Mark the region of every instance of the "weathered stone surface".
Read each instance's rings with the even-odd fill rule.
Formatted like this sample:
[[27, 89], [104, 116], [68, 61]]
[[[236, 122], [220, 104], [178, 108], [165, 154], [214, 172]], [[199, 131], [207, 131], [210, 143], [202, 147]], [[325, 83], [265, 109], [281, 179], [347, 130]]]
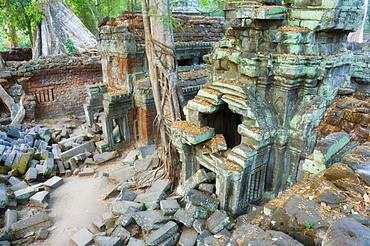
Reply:
[[137, 154], [138, 158], [142, 159], [148, 156], [148, 155], [152, 155], [154, 152], [156, 148], [156, 146], [154, 145], [146, 145], [148, 146], [139, 147], [137, 150]]
[[95, 163], [100, 164], [110, 160], [119, 156], [119, 153], [117, 151], [114, 151], [110, 152], [104, 152], [100, 154], [94, 155], [94, 157], [93, 158]]
[[45, 186], [49, 188], [53, 189], [57, 188], [63, 184], [64, 182], [63, 178], [56, 176], [53, 177], [49, 179], [45, 182], [43, 183], [44, 185]]
[[131, 237], [127, 245], [128, 246], [147, 246], [147, 245], [144, 240], [137, 239], [133, 237]]
[[208, 210], [209, 211], [213, 212], [218, 208], [219, 202], [212, 198], [194, 189], [190, 189], [186, 196], [185, 197], [185, 201], [186, 201], [196, 206], [201, 206]]
[[229, 225], [231, 221], [230, 218], [225, 211], [216, 210], [207, 220], [207, 226], [211, 233], [216, 234], [218, 233]]
[[198, 235], [198, 233], [192, 228], [184, 228], [181, 234], [179, 241], [179, 245], [182, 246], [194, 246], [196, 242]]
[[121, 238], [123, 246], [124, 244], [125, 246], [128, 242], [130, 238], [130, 232], [126, 230], [123, 226], [119, 225], [117, 226], [116, 226], [110, 236], [113, 237], [117, 237]]
[[35, 206], [39, 206], [45, 208], [49, 207], [48, 206], [48, 203], [45, 201], [49, 194], [49, 192], [47, 191], [42, 191], [38, 192], [30, 197], [30, 203]]
[[350, 140], [350, 136], [346, 133], [340, 132], [337, 132], [330, 134], [327, 136], [323, 140], [318, 142], [316, 146], [316, 149], [321, 152], [324, 156], [324, 161], [326, 162], [327, 161], [335, 154], [346, 145]]
[[193, 217], [193, 218], [197, 218], [204, 219], [208, 218], [208, 211], [205, 209], [201, 207], [193, 205], [189, 203], [187, 203], [185, 209], [189, 215]]
[[172, 215], [176, 213], [176, 211], [180, 209], [180, 207], [179, 203], [175, 200], [161, 200], [160, 202], [160, 206], [161, 210], [164, 215]]
[[96, 148], [95, 145], [94, 141], [89, 141], [71, 149], [64, 152], [60, 154], [60, 157], [62, 160], [63, 161], [67, 160], [72, 157], [82, 153], [89, 152], [94, 152]]
[[25, 175], [25, 179], [27, 182], [31, 182], [36, 180], [37, 178], [37, 176], [38, 172], [36, 168], [29, 168], [26, 173]]
[[195, 219], [193, 223], [193, 227], [197, 233], [201, 234], [205, 229], [206, 227], [206, 225], [204, 221], [199, 219]]
[[199, 191], [200, 191], [204, 193], [209, 195], [213, 194], [215, 187], [215, 185], [214, 184], [202, 183], [200, 184], [199, 185], [199, 189], [198, 187]]
[[146, 208], [148, 208], [152, 206], [154, 204], [156, 204], [161, 200], [165, 199], [167, 195], [166, 194], [166, 193], [160, 191], [158, 192], [147, 192], [143, 194], [139, 194], [135, 199], [135, 202], [141, 203], [145, 204]]
[[5, 208], [8, 204], [8, 197], [6, 189], [6, 186], [4, 184], [0, 184], [0, 208]]
[[123, 164], [131, 165], [135, 164], [134, 163], [137, 159], [137, 155], [138, 151], [136, 149], [131, 151], [130, 151], [124, 159], [122, 160]]
[[304, 198], [300, 196], [291, 196], [287, 201], [284, 206], [285, 209], [288, 214], [297, 218], [297, 222], [302, 225], [304, 225], [307, 223], [311, 223], [313, 228], [318, 228], [328, 226], [328, 222], [327, 220], [323, 220], [320, 206], [316, 203], [310, 200]]
[[110, 173], [109, 174], [109, 179], [114, 182], [118, 183], [122, 181], [130, 181], [134, 180], [137, 173], [136, 169], [132, 166], [127, 165], [117, 170]]
[[127, 188], [123, 187], [121, 191], [119, 197], [118, 196], [117, 200], [124, 201], [134, 201], [137, 196], [137, 194], [136, 193], [132, 191]]
[[122, 239], [119, 237], [114, 237], [100, 236], [96, 236], [94, 240], [97, 245], [102, 246], [122, 246], [124, 245]]
[[89, 176], [93, 176], [95, 173], [95, 172], [94, 168], [85, 168], [80, 172], [79, 171], [78, 176], [83, 177]]
[[154, 192], [166, 192], [170, 189], [171, 185], [171, 182], [167, 180], [156, 180], [148, 190], [147, 193]]
[[129, 201], [115, 201], [111, 204], [110, 209], [110, 211], [115, 215], [122, 215], [126, 213], [129, 208], [129, 207], [133, 207], [139, 210], [140, 210], [143, 208], [143, 204], [133, 202]]
[[30, 186], [24, 181], [22, 181], [10, 187], [11, 190], [15, 191], [27, 188]]
[[329, 228], [323, 241], [323, 246], [334, 246], [355, 245], [368, 245], [370, 241], [370, 229], [367, 227], [349, 218], [341, 218], [334, 222]]
[[191, 227], [193, 224], [194, 218], [188, 214], [185, 210], [181, 208], [182, 209], [177, 210], [177, 211], [174, 215], [174, 219], [179, 222], [181, 222], [184, 226], [189, 227]]
[[43, 166], [43, 172], [41, 172], [45, 175], [51, 175], [53, 172], [55, 168], [54, 161], [54, 159], [49, 157], [45, 159]]
[[134, 219], [132, 215], [136, 212], [138, 212], [138, 209], [133, 207], [129, 207], [124, 214], [121, 215], [119, 219], [119, 224], [120, 224], [125, 227], [134, 222]]
[[26, 173], [28, 166], [29, 161], [32, 159], [32, 153], [18, 153], [15, 158], [12, 166], [12, 170], [16, 170], [18, 173], [22, 175]]
[[35, 238], [37, 240], [46, 240], [49, 234], [49, 231], [48, 230], [44, 228], [40, 228], [40, 229], [36, 231]]
[[133, 213], [132, 216], [135, 220], [135, 221], [142, 229], [147, 231], [160, 228], [164, 225], [162, 224], [170, 219], [169, 218], [162, 215], [160, 211], [156, 210], [152, 210], [154, 211], [141, 211]]
[[86, 246], [90, 245], [94, 242], [93, 235], [88, 229], [84, 228], [81, 229], [71, 237], [71, 240], [78, 246]]
[[184, 196], [190, 189], [194, 188], [198, 185], [203, 182], [207, 182], [212, 180], [213, 178], [214, 180], [214, 173], [210, 172], [211, 173], [205, 173], [207, 172], [203, 169], [200, 169], [192, 176], [185, 181], [183, 185], [179, 186], [178, 190], [177, 188], [177, 193], [180, 195]]
[[40, 212], [30, 217], [16, 222], [11, 225], [12, 234], [13, 234], [15, 238], [19, 238], [23, 237], [29, 233], [34, 232], [41, 228], [47, 228], [51, 226], [52, 224], [48, 215], [46, 212]]
[[331, 166], [325, 171], [324, 176], [329, 180], [333, 180], [345, 178], [356, 179], [356, 175], [355, 175], [354, 171], [345, 164], [341, 163], [336, 163]]
[[16, 210], [12, 210], [8, 209], [7, 210], [5, 213], [5, 228], [8, 232], [11, 228], [12, 224], [14, 224], [18, 219], [18, 215]]
[[146, 238], [145, 241], [148, 245], [157, 245], [163, 242], [174, 234], [178, 229], [178, 227], [176, 223], [172, 221], [169, 221], [159, 229], [155, 231]]

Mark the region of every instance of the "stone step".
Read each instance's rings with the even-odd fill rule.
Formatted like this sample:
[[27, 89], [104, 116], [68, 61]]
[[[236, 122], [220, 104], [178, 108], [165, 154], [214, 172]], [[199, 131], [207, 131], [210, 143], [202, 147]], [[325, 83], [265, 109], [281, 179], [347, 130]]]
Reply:
[[237, 81], [221, 80], [217, 80], [213, 82], [212, 85], [220, 86], [221, 87], [226, 88], [237, 91], [241, 93], [245, 94], [245, 92], [247, 85], [244, 84]]
[[195, 96], [195, 100], [196, 99], [206, 102], [215, 106], [221, 104], [222, 102], [220, 101], [219, 103], [218, 101], [208, 97], [200, 96], [199, 94]]
[[201, 100], [195, 98], [195, 99], [190, 100], [187, 105], [188, 108], [203, 113], [211, 114], [217, 111], [219, 107], [212, 104], [208, 102]]
[[251, 152], [255, 149], [251, 146], [247, 145], [243, 143], [237, 146], [232, 149], [232, 152], [230, 152], [229, 155], [232, 153], [233, 153], [244, 158], [247, 158], [250, 152]]
[[227, 94], [241, 97], [242, 98], [246, 98], [246, 96], [245, 92], [241, 92], [240, 90], [237, 90], [233, 88], [231, 88], [227, 86], [213, 85], [213, 84], [208, 87], [211, 89], [216, 90], [223, 94]]
[[218, 105], [222, 104], [221, 98], [223, 94], [219, 91], [211, 88], [204, 88], [200, 90], [197, 95], [198, 96], [210, 99], [214, 101], [214, 105]]
[[222, 100], [231, 105], [237, 108], [246, 109], [248, 109], [248, 101], [242, 98], [234, 96], [228, 95], [224, 95], [222, 98]]

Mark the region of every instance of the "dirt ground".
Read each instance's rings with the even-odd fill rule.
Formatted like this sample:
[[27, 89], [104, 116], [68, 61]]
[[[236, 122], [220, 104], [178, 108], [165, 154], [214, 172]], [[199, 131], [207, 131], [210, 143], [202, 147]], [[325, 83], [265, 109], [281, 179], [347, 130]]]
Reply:
[[112, 183], [102, 177], [103, 172], [109, 172], [118, 168], [122, 165], [119, 158], [111, 162], [103, 165], [96, 168], [96, 173], [95, 177], [83, 177], [75, 176], [64, 178], [64, 184], [54, 190], [51, 191], [49, 201], [50, 216], [54, 225], [46, 241], [33, 243], [32, 245], [37, 245], [44, 246], [48, 245], [55, 246], [61, 246], [74, 245], [69, 239], [80, 229], [84, 227], [88, 229], [92, 227], [92, 223], [94, 219], [109, 211], [110, 204], [114, 198], [103, 200], [106, 193], [117, 185]]
[[[46, 241], [41, 242], [39, 241], [33, 243], [32, 245], [44, 246], [48, 245], [55, 246], [61, 246], [76, 245], [69, 240], [78, 230], [84, 227], [88, 229], [93, 228], [92, 223], [94, 219], [108, 212], [110, 213], [109, 207], [114, 198], [103, 200], [103, 197], [112, 189], [117, 185], [109, 182], [107, 178], [103, 178], [103, 173], [108, 173], [118, 169], [123, 166], [122, 162], [122, 158], [118, 158], [100, 165], [89, 165], [95, 169], [95, 176], [87, 177], [72, 176], [64, 178], [64, 184], [54, 190], [51, 190], [49, 199], [48, 201], [49, 205], [48, 209], [50, 210], [49, 214], [52, 220], [53, 226]], [[40, 123], [50, 128], [62, 128], [62, 124], [68, 124], [74, 121], [67, 117], [41, 122]], [[73, 130], [73, 135], [78, 135], [83, 133], [81, 123], [77, 122], [77, 128]]]

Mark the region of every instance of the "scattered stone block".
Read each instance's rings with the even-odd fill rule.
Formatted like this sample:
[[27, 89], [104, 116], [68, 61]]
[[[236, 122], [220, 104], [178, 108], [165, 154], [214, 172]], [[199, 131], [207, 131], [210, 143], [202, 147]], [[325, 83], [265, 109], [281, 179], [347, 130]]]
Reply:
[[52, 224], [49, 217], [47, 213], [42, 211], [32, 216], [22, 220], [16, 222], [11, 225], [11, 228], [13, 236], [18, 239], [19, 238], [23, 237], [29, 233], [34, 232], [43, 227], [43, 228], [47, 228], [51, 226]]
[[153, 158], [149, 158], [149, 156], [143, 159], [139, 159], [134, 162], [134, 166], [136, 170], [140, 172], [145, 171], [152, 169], [153, 165], [154, 157]]
[[11, 190], [15, 191], [27, 188], [30, 186], [24, 181], [22, 181], [18, 183], [17, 184], [10, 187]]
[[148, 190], [147, 193], [154, 192], [167, 192], [170, 188], [172, 184], [170, 181], [166, 180], [156, 180]]
[[36, 168], [29, 168], [26, 173], [25, 175], [25, 179], [27, 182], [31, 182], [36, 180], [37, 178], [38, 172]]
[[231, 221], [229, 216], [228, 216], [226, 211], [224, 211], [216, 210], [207, 220], [207, 226], [211, 233], [216, 234], [218, 233], [228, 226]]
[[12, 169], [13, 170], [17, 171], [18, 173], [22, 175], [25, 174], [28, 167], [28, 164], [31, 159], [33, 154], [28, 152], [26, 153], [17, 153], [16, 157], [13, 162]]
[[86, 246], [91, 245], [94, 241], [93, 236], [94, 236], [88, 229], [84, 228], [82, 228], [75, 234], [71, 237], [71, 240], [78, 246]]
[[40, 227], [40, 229], [36, 231], [35, 238], [37, 240], [46, 240], [49, 234], [49, 231], [46, 229], [42, 227], [41, 229]]
[[5, 208], [8, 204], [8, 197], [6, 188], [5, 184], [0, 184], [0, 208]]
[[205, 183], [201, 183], [200, 185], [199, 183], [199, 189], [198, 187], [199, 191], [200, 191], [204, 193], [209, 195], [213, 194], [215, 186], [214, 185], [214, 184]]
[[49, 179], [45, 182], [43, 183], [44, 185], [45, 186], [52, 189], [55, 189], [62, 185], [64, 182], [63, 178], [56, 176], [53, 177]]
[[179, 245], [182, 246], [193, 246], [196, 244], [197, 236], [198, 238], [198, 233], [192, 228], [184, 228], [181, 234], [179, 241]]
[[66, 173], [65, 167], [63, 163], [64, 162], [58, 161], [57, 162], [58, 173], [62, 175]]
[[34, 194], [35, 194], [39, 187], [43, 185], [44, 184], [40, 184], [42, 183], [38, 184], [28, 187], [24, 189], [18, 190], [14, 192], [15, 198], [15, 199], [20, 200], [28, 199], [29, 198]]
[[111, 152], [104, 152], [100, 154], [94, 155], [93, 159], [96, 164], [100, 164], [110, 160], [119, 156], [119, 153], [117, 151], [113, 151]]
[[147, 246], [147, 245], [144, 240], [137, 239], [133, 237], [131, 237], [127, 245], [125, 246]]
[[124, 201], [134, 201], [137, 196], [137, 194], [136, 193], [132, 191], [127, 188], [123, 187], [121, 191], [119, 196], [117, 200]]
[[122, 164], [133, 165], [136, 160], [137, 160], [137, 156], [138, 152], [137, 150], [132, 150], [132, 152], [131, 150], [123, 160], [122, 162], [124, 163]]
[[335, 154], [347, 144], [348, 144], [350, 140], [350, 136], [346, 133], [342, 132], [335, 132], [327, 136], [322, 140], [318, 142], [315, 149], [316, 149], [322, 153], [324, 157], [324, 161], [326, 162]]
[[43, 166], [43, 172], [41, 172], [45, 175], [51, 175], [53, 173], [54, 169], [54, 158], [51, 158], [49, 157], [45, 159]]
[[191, 227], [193, 224], [194, 218], [191, 217], [185, 210], [181, 208], [174, 214], [174, 219], [179, 222], [181, 222], [185, 226], [187, 227]]
[[212, 236], [212, 233], [208, 232], [210, 231], [205, 230], [200, 234], [198, 235], [197, 240], [197, 244], [195, 245], [206, 245], [205, 243], [205, 239], [210, 236]]
[[193, 227], [196, 232], [200, 234], [204, 231], [206, 227], [205, 222], [199, 219], [195, 219], [193, 223]]
[[176, 233], [161, 243], [157, 245], [160, 246], [172, 246], [177, 245], [178, 239], [179, 241], [180, 233], [176, 232]]
[[348, 245], [368, 245], [370, 237], [370, 229], [367, 227], [352, 219], [348, 218], [341, 218], [334, 222], [329, 228], [323, 240], [323, 245], [327, 246]]
[[165, 199], [167, 195], [163, 192], [148, 192], [146, 193], [137, 195], [136, 199], [135, 197], [135, 202], [142, 203], [144, 204], [146, 208], [152, 207], [154, 205], [158, 204], [159, 201]]
[[21, 180], [20, 179], [13, 176], [12, 176], [10, 177], [9, 178], [8, 182], [13, 186], [23, 181]]
[[8, 179], [9, 179], [8, 175], [2, 174], [0, 174], [0, 184], [7, 184], [8, 183]]
[[190, 204], [192, 203], [187, 203], [185, 207], [186, 212], [191, 216], [194, 218], [199, 219], [197, 218], [203, 219], [207, 219], [208, 217], [208, 211], [205, 209], [201, 207]]
[[120, 216], [119, 221], [118, 223], [125, 227], [134, 222], [133, 214], [136, 212], [138, 212], [138, 209], [133, 207], [129, 207], [125, 213]]
[[180, 209], [180, 207], [179, 203], [175, 200], [161, 200], [160, 202], [160, 206], [161, 210], [164, 215], [172, 215], [176, 213], [176, 211]]
[[137, 210], [141, 210], [143, 208], [143, 204], [133, 202], [129, 201], [114, 201], [111, 205], [110, 207], [110, 211], [115, 215], [122, 215], [126, 213], [129, 208], [129, 207], [133, 207], [137, 209]]
[[142, 159], [149, 155], [152, 155], [156, 149], [156, 147], [153, 143], [153, 145], [149, 145], [141, 147], [140, 146], [137, 150], [137, 155], [139, 159]]
[[11, 246], [10, 242], [8, 241], [0, 241], [0, 246]]
[[79, 154], [87, 152], [94, 152], [96, 148], [95, 145], [94, 141], [91, 141], [87, 142], [78, 146], [68, 150], [60, 154], [62, 161], [68, 160], [70, 158]]
[[14, 224], [18, 219], [18, 215], [16, 210], [12, 210], [8, 209], [7, 210], [5, 213], [5, 228], [8, 232], [11, 228], [12, 224]]
[[194, 189], [190, 189], [186, 196], [185, 197], [185, 201], [190, 203], [193, 205], [200, 206], [208, 210], [209, 211], [213, 212], [218, 208], [219, 202], [212, 198]]
[[211, 172], [209, 173], [205, 173], [207, 172], [203, 169], [200, 169], [193, 175], [185, 181], [183, 185], [178, 187], [177, 192], [178, 194], [183, 196], [188, 193], [190, 189], [194, 188], [200, 184], [204, 182], [208, 182], [215, 178], [215, 174]]
[[133, 213], [132, 216], [135, 220], [136, 224], [137, 224], [144, 230], [149, 231], [155, 229], [157, 229], [163, 226], [163, 223], [169, 220], [169, 218], [162, 215], [160, 211], [156, 210], [152, 210], [154, 211], [141, 211]]
[[163, 242], [170, 237], [176, 233], [178, 229], [178, 225], [175, 222], [171, 221], [169, 221], [159, 229], [155, 231], [146, 238], [145, 241], [148, 245], [157, 245]]
[[109, 180], [113, 181], [114, 182], [119, 183], [122, 181], [130, 181], [134, 180], [136, 175], [137, 175], [137, 172], [134, 167], [128, 165], [110, 173], [109, 174]]
[[54, 158], [54, 159], [58, 160], [60, 159], [60, 155], [62, 152], [58, 144], [52, 144], [52, 151]]
[[118, 226], [117, 225], [113, 231], [110, 236], [113, 237], [118, 237], [122, 239], [123, 245], [126, 245], [128, 242], [130, 238], [130, 232], [126, 230], [123, 226], [119, 225]]
[[122, 239], [119, 237], [112, 237], [102, 236], [98, 236], [94, 238], [96, 244], [100, 246], [122, 246], [124, 245]]
[[49, 192], [47, 191], [42, 191], [38, 192], [30, 197], [30, 203], [35, 206], [39, 206], [45, 208], [49, 207], [48, 206], [48, 203], [45, 201], [49, 194]]
[[95, 172], [94, 168], [85, 168], [80, 172], [77, 174], [81, 177], [89, 176], [93, 176], [95, 173]]

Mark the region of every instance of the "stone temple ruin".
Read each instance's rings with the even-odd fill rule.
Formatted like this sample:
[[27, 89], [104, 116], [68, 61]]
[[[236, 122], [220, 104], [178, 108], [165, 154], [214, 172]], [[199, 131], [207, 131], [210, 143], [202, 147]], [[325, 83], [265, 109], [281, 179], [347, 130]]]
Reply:
[[175, 123], [172, 128], [174, 141], [181, 156], [183, 183], [201, 167], [216, 173], [216, 194], [220, 201], [220, 207], [235, 214], [241, 213], [251, 203], [266, 197], [273, 197], [301, 179], [304, 173], [302, 162], [313, 150], [317, 137], [315, 129], [321, 121], [328, 106], [332, 103], [339, 88], [349, 86], [351, 64], [353, 60], [352, 53], [347, 51], [346, 42], [348, 33], [356, 30], [362, 17], [362, 1], [319, 0], [315, 1], [292, 0], [290, 5], [279, 5], [279, 1], [249, 1], [229, 3], [225, 9], [227, 28], [225, 37], [212, 47], [212, 52], [204, 58], [209, 66], [209, 81], [203, 86], [194, 99], [189, 101], [185, 109], [186, 121]]
[[[98, 42], [101, 58], [103, 77], [103, 83], [88, 86], [88, 95], [87, 102], [84, 106], [88, 127], [95, 130], [94, 113], [102, 112], [101, 122], [104, 140], [98, 143], [100, 149], [105, 150], [117, 148], [132, 143], [139, 145], [146, 145], [154, 142], [153, 123], [156, 113], [149, 78], [147, 78], [147, 68], [144, 43], [144, 33], [141, 14], [124, 14], [115, 19], [111, 18], [105, 24], [100, 27]], [[184, 23], [185, 31], [175, 30], [175, 46], [180, 69], [180, 76], [185, 101], [193, 98], [202, 84], [206, 83], [206, 71], [201, 58], [208, 53], [212, 44], [220, 40], [223, 31], [220, 18], [195, 15], [178, 14], [174, 17]]]

